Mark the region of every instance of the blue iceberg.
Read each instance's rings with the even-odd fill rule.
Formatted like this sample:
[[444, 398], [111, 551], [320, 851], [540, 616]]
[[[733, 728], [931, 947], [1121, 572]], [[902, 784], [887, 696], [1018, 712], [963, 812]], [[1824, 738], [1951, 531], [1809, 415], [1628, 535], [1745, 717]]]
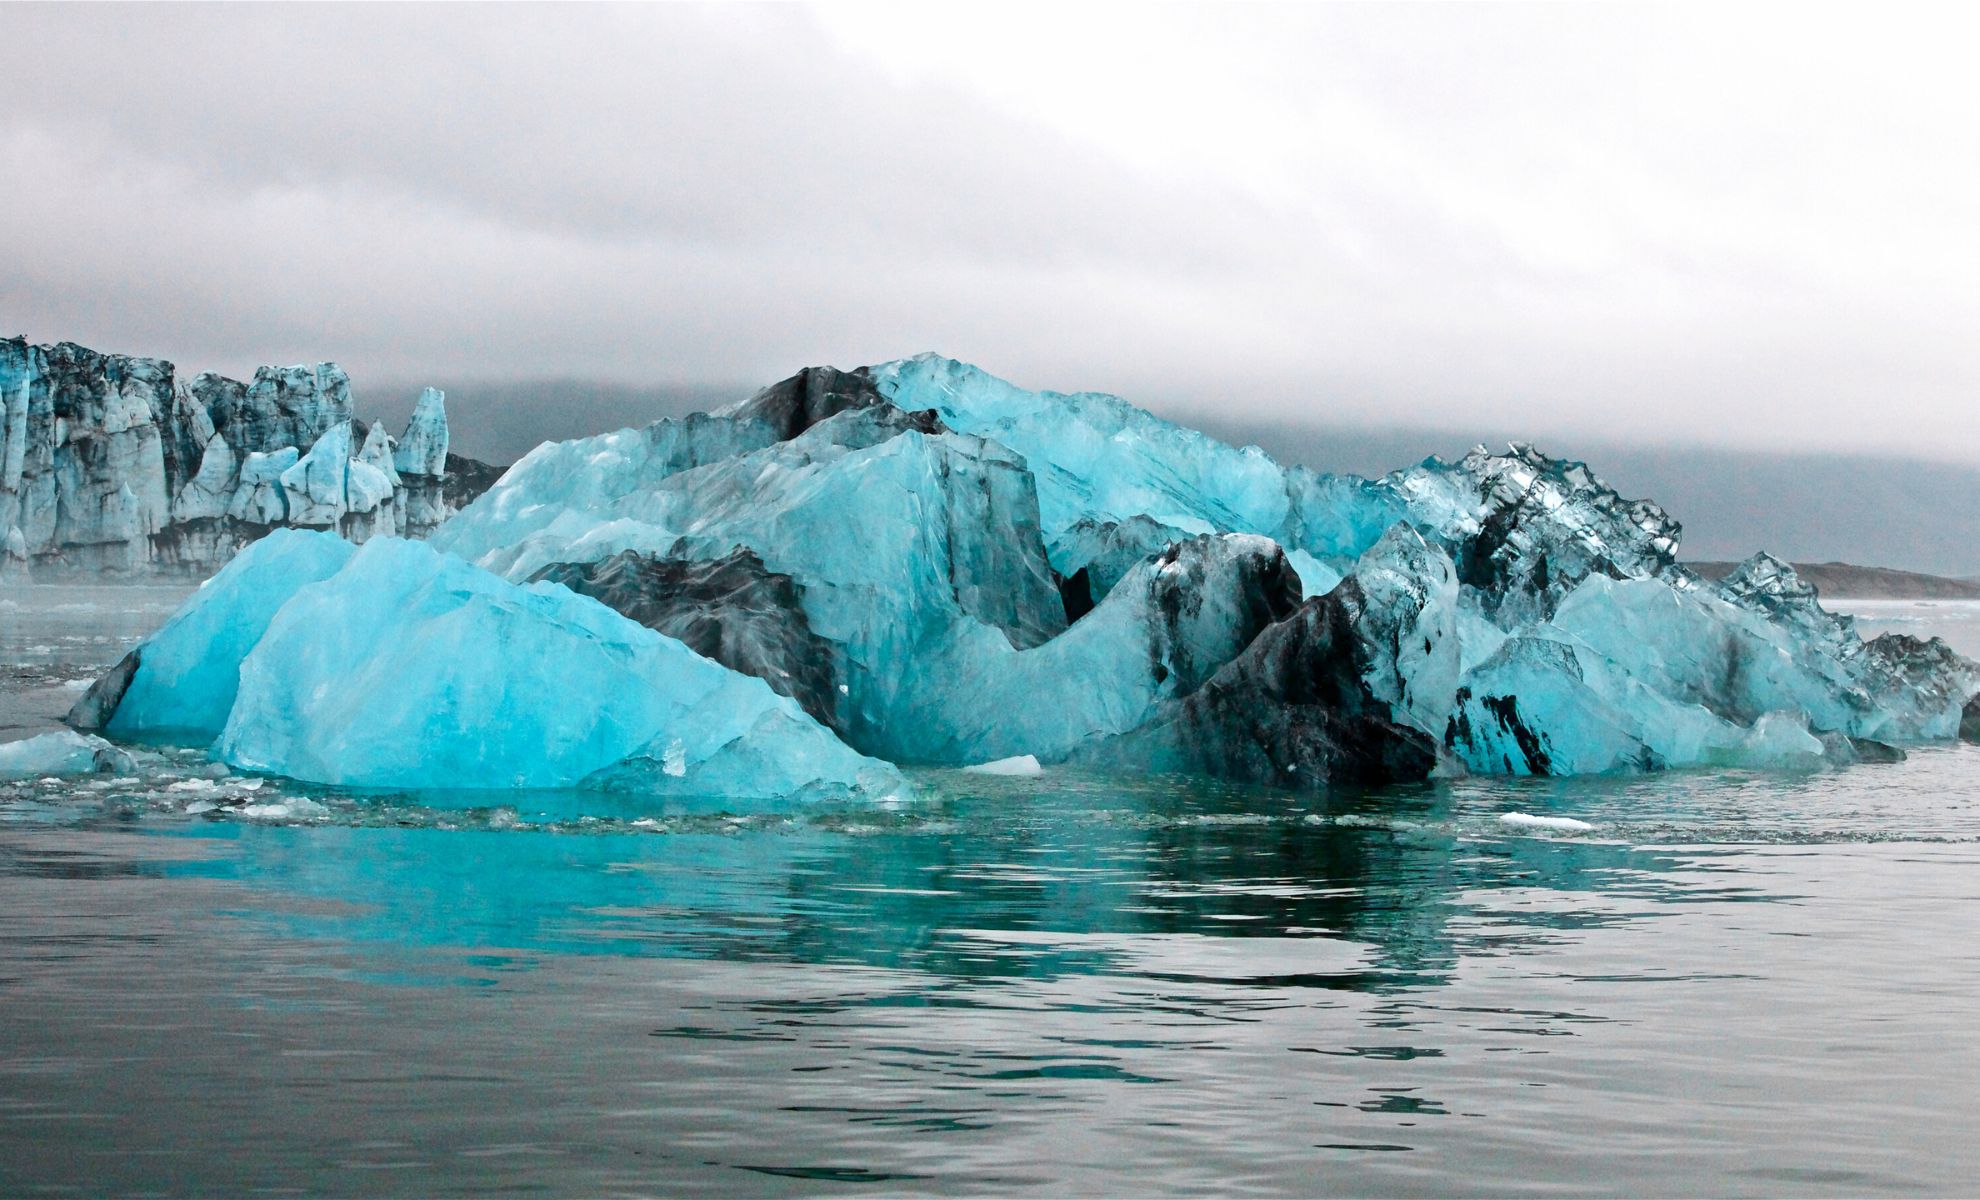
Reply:
[[[1679, 524], [1654, 503], [1620, 497], [1585, 466], [1517, 445], [1361, 479], [1285, 467], [1104, 395], [1029, 392], [954, 360], [925, 356], [852, 371], [812, 367], [725, 410], [538, 448], [423, 544], [284, 531], [255, 544], [81, 702], [72, 723], [114, 735], [203, 737], [231, 765], [359, 786], [604, 787], [635, 794], [760, 799], [901, 794], [897, 763], [961, 767], [1007, 764], [1189, 772], [1302, 789], [1463, 773], [1584, 774], [1705, 766], [1804, 768], [1881, 758], [1973, 728], [1980, 669], [1933, 640], [1861, 637], [1777, 560], [1760, 556], [1717, 584], [1678, 564]], [[321, 489], [326, 506], [360, 507], [380, 490], [347, 471]], [[249, 460], [243, 480], [301, 468]]]

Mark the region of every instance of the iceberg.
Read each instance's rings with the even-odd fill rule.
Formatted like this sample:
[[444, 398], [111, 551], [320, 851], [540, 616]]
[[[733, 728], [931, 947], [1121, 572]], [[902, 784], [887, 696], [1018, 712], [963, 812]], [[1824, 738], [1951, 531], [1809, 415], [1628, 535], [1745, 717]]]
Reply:
[[[1017, 773], [1041, 764], [1192, 773], [1302, 791], [1462, 774], [1563, 775], [1713, 766], [1796, 770], [1901, 757], [1901, 746], [1980, 734], [1980, 669], [1938, 642], [1887, 636], [1866, 642], [1783, 563], [1762, 555], [1713, 585], [1678, 564], [1679, 523], [1651, 501], [1623, 498], [1584, 465], [1519, 445], [1361, 479], [1283, 467], [1254, 447], [1232, 448], [1107, 395], [1026, 391], [969, 365], [927, 355], [852, 371], [812, 367], [722, 410], [537, 448], [419, 545], [353, 521], [398, 507], [446, 456], [442, 399], [432, 392], [399, 443], [330, 406], [308, 452], [253, 443], [223, 405], [172, 446], [222, 465], [194, 468], [174, 503], [209, 513], [233, 480], [228, 513], [322, 528], [258, 541], [78, 704], [72, 723], [126, 737], [192, 731], [232, 765], [350, 786], [595, 787], [655, 796], [884, 796], [904, 788], [894, 763]], [[113, 498], [119, 521], [144, 523], [149, 500], [134, 490]]]

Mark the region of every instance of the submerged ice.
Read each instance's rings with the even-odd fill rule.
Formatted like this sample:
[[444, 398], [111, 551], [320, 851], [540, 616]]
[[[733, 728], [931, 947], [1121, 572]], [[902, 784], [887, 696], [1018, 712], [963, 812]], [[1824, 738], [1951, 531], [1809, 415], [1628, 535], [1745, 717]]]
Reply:
[[[73, 723], [115, 735], [199, 740], [232, 766], [360, 787], [586, 786], [743, 799], [892, 794], [903, 786], [893, 763], [1030, 771], [1047, 765], [1190, 772], [1290, 788], [1420, 779], [1441, 773], [1579, 774], [1701, 766], [1800, 768], [1896, 756], [1902, 745], [1958, 736], [1980, 671], [1935, 640], [1861, 638], [1782, 563], [1761, 555], [1716, 584], [1678, 565], [1679, 524], [1654, 503], [1621, 498], [1586, 467], [1521, 447], [1422, 463], [1372, 481], [1285, 467], [1103, 395], [1028, 392], [954, 360], [925, 356], [855, 371], [811, 368], [728, 409], [538, 448], [422, 545], [375, 537], [359, 549], [330, 533], [287, 533], [256, 543], [78, 704]], [[308, 451], [251, 452], [220, 481], [190, 473], [180, 504], [342, 529], [445, 459], [445, 431], [425, 401], [396, 449], [334, 421]]]

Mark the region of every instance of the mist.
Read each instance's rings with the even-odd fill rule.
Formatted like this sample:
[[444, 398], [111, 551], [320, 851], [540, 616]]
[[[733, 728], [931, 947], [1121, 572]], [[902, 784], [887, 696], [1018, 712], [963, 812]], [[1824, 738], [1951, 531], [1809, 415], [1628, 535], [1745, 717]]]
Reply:
[[10, 267], [0, 275], [0, 330], [246, 374], [259, 364], [338, 359], [366, 390], [449, 382], [501, 444], [588, 431], [555, 398], [588, 389], [619, 424], [672, 396], [746, 390], [816, 362], [851, 366], [936, 349], [1035, 388], [1110, 390], [1159, 411], [1319, 429], [1512, 430], [1566, 448], [1612, 444], [1980, 460], [1980, 369], [1969, 332], [1980, 320], [1980, 162], [1971, 16], [1949, 9], [1854, 10], [1727, 6], [942, 7], [4, 6], [0, 34], [19, 48], [0, 129]]

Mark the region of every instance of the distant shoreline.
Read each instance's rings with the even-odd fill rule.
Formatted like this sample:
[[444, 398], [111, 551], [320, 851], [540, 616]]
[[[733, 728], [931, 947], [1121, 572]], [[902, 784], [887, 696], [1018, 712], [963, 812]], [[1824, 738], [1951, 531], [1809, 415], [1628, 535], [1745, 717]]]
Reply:
[[[1825, 600], [1883, 600], [1980, 599], [1980, 582], [1888, 568], [1868, 567], [1838, 562], [1792, 564], [1798, 574], [1815, 588]], [[1739, 564], [1725, 561], [1700, 561], [1684, 564], [1702, 577], [1716, 580], [1730, 573]]]

